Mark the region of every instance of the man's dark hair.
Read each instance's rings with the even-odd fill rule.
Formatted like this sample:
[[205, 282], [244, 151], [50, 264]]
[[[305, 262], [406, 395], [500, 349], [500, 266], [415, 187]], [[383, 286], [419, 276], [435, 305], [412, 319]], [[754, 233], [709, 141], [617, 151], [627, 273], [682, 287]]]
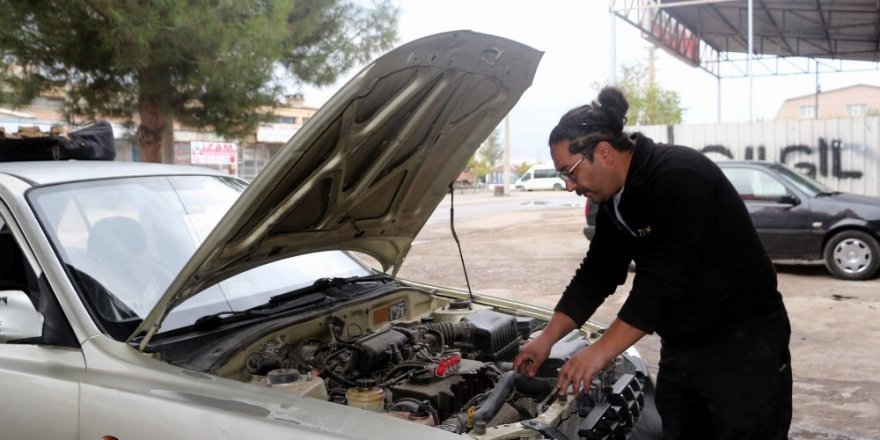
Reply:
[[634, 146], [623, 129], [627, 120], [625, 116], [628, 109], [628, 102], [619, 89], [607, 85], [600, 92], [596, 100], [589, 104], [574, 108], [565, 114], [551, 132], [548, 145], [552, 146], [562, 141], [570, 141], [570, 152], [584, 155], [588, 160], [592, 161], [596, 145], [604, 140], [618, 151], [630, 151]]

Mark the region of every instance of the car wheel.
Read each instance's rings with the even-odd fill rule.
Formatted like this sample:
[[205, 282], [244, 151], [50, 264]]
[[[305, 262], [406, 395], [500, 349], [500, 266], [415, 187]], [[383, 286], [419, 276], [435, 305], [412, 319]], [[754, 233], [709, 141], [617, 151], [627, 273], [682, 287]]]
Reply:
[[828, 242], [824, 251], [825, 264], [830, 272], [836, 277], [849, 280], [863, 280], [871, 278], [880, 266], [880, 246], [875, 238], [865, 232], [854, 230], [847, 230], [834, 235]]
[[521, 186], [517, 186], [516, 189], [521, 192], [524, 192], [525, 191], [525, 187]]
[[561, 191], [563, 188], [560, 184], [556, 183], [558, 184], [554, 184], [553, 189], [555, 191]]

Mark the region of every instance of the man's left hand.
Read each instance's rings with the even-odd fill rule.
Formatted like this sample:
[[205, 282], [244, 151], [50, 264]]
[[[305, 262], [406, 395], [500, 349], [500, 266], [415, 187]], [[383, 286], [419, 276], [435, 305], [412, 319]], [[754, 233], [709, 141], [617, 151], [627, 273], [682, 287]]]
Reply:
[[578, 352], [567, 361], [560, 370], [557, 382], [557, 388], [560, 394], [565, 394], [570, 384], [573, 394], [577, 395], [581, 389], [586, 393], [589, 389], [593, 377], [604, 369], [612, 359], [598, 351], [595, 345], [591, 345]]
[[560, 394], [565, 394], [570, 384], [576, 396], [581, 390], [588, 392], [593, 377], [605, 368], [614, 357], [620, 354], [646, 334], [645, 332], [636, 328], [617, 318], [612, 323], [601, 337], [592, 344], [578, 352], [567, 361], [560, 370], [557, 382], [557, 388]]

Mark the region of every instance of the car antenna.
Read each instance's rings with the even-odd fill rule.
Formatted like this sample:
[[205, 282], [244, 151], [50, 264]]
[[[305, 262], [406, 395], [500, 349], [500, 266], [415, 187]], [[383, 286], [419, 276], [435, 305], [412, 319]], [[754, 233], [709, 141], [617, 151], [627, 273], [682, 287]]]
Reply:
[[467, 285], [470, 303], [474, 303], [474, 298], [469, 281], [467, 273], [466, 266], [461, 247], [460, 242], [454, 227], [454, 182], [449, 184], [450, 202], [450, 227], [452, 235], [457, 245], [461, 261], [465, 279]]

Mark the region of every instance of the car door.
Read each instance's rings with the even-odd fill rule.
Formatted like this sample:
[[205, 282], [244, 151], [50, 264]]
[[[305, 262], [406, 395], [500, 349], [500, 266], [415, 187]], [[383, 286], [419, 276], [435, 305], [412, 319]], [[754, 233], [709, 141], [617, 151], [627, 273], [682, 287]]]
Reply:
[[[32, 339], [13, 340], [0, 344], [0, 382], [4, 395], [0, 402], [0, 437], [23, 439], [78, 439], [79, 383], [85, 370], [85, 364], [82, 352], [78, 347], [64, 346], [36, 338]], [[46, 282], [39, 282], [41, 272], [28, 248], [20, 230], [15, 224], [6, 205], [0, 203], [0, 283], [0, 289], [8, 292], [25, 291], [37, 310], [45, 310], [47, 295], [51, 295]], [[51, 314], [43, 313], [44, 324], [42, 332], [45, 337], [47, 327], [51, 327]], [[6, 330], [14, 323], [7, 322]], [[4, 324], [0, 321], [0, 332]]]
[[521, 185], [524, 189], [529, 191], [533, 189], [532, 175], [532, 171], [530, 170], [524, 174], [521, 178], [520, 181], [521, 181]]
[[812, 258], [814, 254], [811, 225], [812, 221], [809, 203], [809, 198], [800, 196], [791, 190], [779, 179], [764, 169], [745, 167], [724, 167], [723, 171], [743, 199], [763, 245], [771, 258], [777, 259]]

